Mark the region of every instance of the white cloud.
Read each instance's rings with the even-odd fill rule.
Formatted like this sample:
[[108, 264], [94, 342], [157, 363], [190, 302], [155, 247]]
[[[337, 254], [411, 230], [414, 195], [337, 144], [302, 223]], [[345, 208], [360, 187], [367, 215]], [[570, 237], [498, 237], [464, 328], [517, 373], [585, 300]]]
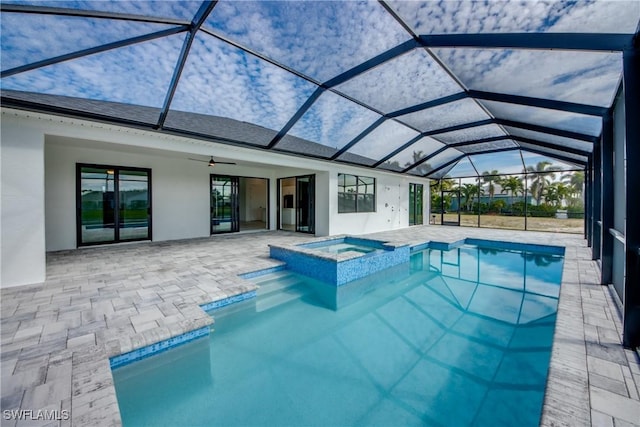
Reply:
[[2, 79], [2, 88], [50, 94], [61, 95], [158, 107], [162, 106], [185, 35], [177, 35], [169, 37], [105, 52], [61, 63]]
[[55, 0], [51, 1], [33, 0], [4, 0], [3, 3], [21, 4], [86, 10], [111, 12], [118, 13], [144, 15], [150, 16], [182, 19], [190, 22], [202, 3], [201, 1], [152, 0], [146, 0], [142, 1], [136, 0], [129, 1], [125, 0], [109, 1], [71, 1]]
[[[408, 35], [378, 3], [348, 1], [292, 2], [220, 1], [206, 24], [243, 44], [323, 82], [408, 39]], [[194, 42], [173, 103], [174, 109], [233, 118], [280, 130], [317, 87], [308, 82], [200, 32]], [[437, 53], [469, 88], [608, 106], [616, 89], [621, 69], [621, 55], [609, 53], [472, 49], [438, 49]], [[532, 1], [510, 2], [435, 1], [431, 2], [392, 2], [392, 6], [420, 33], [538, 31], [633, 32], [637, 26], [640, 7], [639, 1]], [[178, 35], [79, 59], [3, 79], [2, 88], [106, 100], [161, 107], [185, 36]], [[128, 22], [2, 13], [2, 56], [4, 69], [37, 60], [158, 30], [163, 26]], [[420, 48], [381, 65], [341, 85], [338, 89], [386, 113], [462, 91], [460, 87]], [[291, 134], [336, 148], [342, 147], [378, 119], [378, 115], [330, 92], [325, 92], [293, 128]], [[146, 1], [28, 3], [180, 18], [190, 22], [201, 2]], [[479, 120], [487, 117], [470, 99], [403, 116], [408, 123], [425, 130]], [[409, 140], [413, 132], [389, 120], [352, 148], [351, 152], [378, 158]], [[595, 125], [579, 116], [536, 111], [528, 115], [528, 121], [571, 129], [582, 126], [595, 133]], [[441, 145], [430, 139], [421, 141], [393, 158], [402, 165], [413, 160], [413, 151], [432, 152]], [[503, 134], [483, 127], [443, 136], [455, 141]], [[451, 149], [435, 160], [441, 162], [461, 152]], [[519, 114], [516, 106], [510, 113]]]
[[505, 126], [505, 128], [511, 135], [518, 136], [544, 142], [550, 142], [562, 147], [567, 147], [590, 151], [593, 149], [593, 144], [585, 141], [567, 138], [555, 135], [533, 131], [530, 130]]
[[465, 123], [483, 120], [490, 118], [482, 108], [471, 99], [463, 99], [458, 101], [452, 102], [435, 107], [401, 116], [400, 120], [419, 129], [424, 132], [448, 127]]
[[410, 52], [393, 59], [378, 66], [336, 87], [337, 90], [362, 101], [371, 106], [386, 113], [391, 112], [449, 95], [461, 92], [460, 86], [438, 65], [424, 49], [415, 49]]
[[622, 67], [621, 54], [592, 52], [489, 49], [435, 49], [436, 53], [465, 84], [471, 89], [529, 96], [604, 106], [609, 106], [616, 90]]
[[589, 1], [548, 0], [544, 1], [531, 0], [517, 1], [492, 0], [486, 1], [469, 0], [459, 1], [448, 0], [438, 1], [397, 1], [391, 0], [390, 4], [407, 23], [419, 34], [538, 32], [564, 32], [635, 33], [640, 15], [640, 3], [635, 0]]
[[199, 34], [194, 41], [172, 104], [172, 109], [226, 117], [257, 124], [275, 130], [281, 129], [316, 88], [311, 84], [279, 68], [204, 34]]
[[1, 38], [2, 60], [2, 69], [5, 70], [56, 56], [106, 44], [117, 41], [162, 30], [170, 27], [163, 25], [112, 20], [45, 15], [12, 13], [7, 12], [0, 15], [2, 27]]
[[399, 147], [418, 135], [415, 131], [392, 120], [387, 120], [366, 136], [351, 148], [349, 152], [361, 155], [373, 159], [378, 160], [389, 154]]
[[495, 117], [519, 121], [521, 122], [542, 125], [577, 132], [586, 133], [596, 136], [601, 133], [602, 123], [602, 119], [599, 117], [554, 110], [518, 105], [489, 101], [482, 101], [493, 114]]
[[315, 142], [338, 149], [344, 146], [377, 120], [381, 116], [327, 90], [316, 101], [290, 131], [290, 134]]
[[487, 124], [489, 125], [478, 126], [440, 134], [434, 135], [434, 138], [445, 143], [452, 143], [472, 141], [485, 138], [492, 137], [504, 136], [505, 134], [499, 126], [494, 124]]
[[221, 1], [204, 25], [219, 31], [253, 49], [321, 81], [325, 81], [406, 40], [410, 37], [395, 20], [376, 2], [332, 1], [305, 2], [301, 1], [266, 2], [246, 1], [241, 2]]

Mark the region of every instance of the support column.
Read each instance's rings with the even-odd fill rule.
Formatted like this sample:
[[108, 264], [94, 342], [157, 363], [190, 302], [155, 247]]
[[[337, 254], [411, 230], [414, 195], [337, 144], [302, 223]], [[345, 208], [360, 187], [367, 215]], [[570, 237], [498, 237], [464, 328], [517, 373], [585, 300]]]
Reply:
[[0, 288], [44, 282], [46, 273], [45, 238], [45, 190], [44, 167], [44, 133], [40, 130], [29, 127], [27, 122], [3, 114], [0, 143], [1, 150], [0, 181], [1, 185], [0, 218], [2, 225], [0, 233]]
[[592, 247], [592, 210], [593, 174], [593, 159], [592, 155], [589, 157], [585, 173], [585, 238], [587, 239], [587, 243], [588, 247]]
[[623, 52], [623, 79], [625, 107], [626, 166], [626, 228], [625, 232], [626, 246], [626, 273], [624, 295], [623, 346], [630, 348], [640, 347], [640, 203], [638, 196], [640, 189], [640, 121], [640, 58], [640, 47], [636, 38], [634, 47]]
[[600, 253], [601, 259], [601, 284], [607, 285], [612, 283], [612, 275], [613, 269], [612, 265], [613, 253], [613, 237], [609, 231], [614, 225], [614, 177], [613, 166], [614, 162], [613, 157], [614, 150], [613, 119], [611, 111], [603, 120], [602, 142], [600, 146], [601, 158], [602, 186], [601, 217], [602, 224], [601, 231], [601, 249]]
[[594, 145], [593, 154], [593, 186], [592, 209], [592, 215], [593, 219], [592, 224], [592, 259], [596, 260], [600, 259], [601, 241], [602, 230], [601, 223], [602, 179], [601, 168], [601, 153], [600, 148], [601, 142], [597, 141]]

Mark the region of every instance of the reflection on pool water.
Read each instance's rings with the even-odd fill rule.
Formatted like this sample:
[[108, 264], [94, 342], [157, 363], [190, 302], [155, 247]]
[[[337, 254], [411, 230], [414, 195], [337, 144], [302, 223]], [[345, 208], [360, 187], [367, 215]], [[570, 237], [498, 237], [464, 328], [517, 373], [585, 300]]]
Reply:
[[563, 260], [562, 256], [466, 245], [449, 251], [428, 249], [413, 254], [408, 262], [338, 288], [285, 270], [253, 279], [261, 286], [258, 298], [212, 312], [216, 320], [211, 336], [114, 370], [115, 384], [124, 425], [210, 426], [251, 425], [277, 426], [392, 425], [424, 425], [533, 426], [539, 423], [552, 343]]

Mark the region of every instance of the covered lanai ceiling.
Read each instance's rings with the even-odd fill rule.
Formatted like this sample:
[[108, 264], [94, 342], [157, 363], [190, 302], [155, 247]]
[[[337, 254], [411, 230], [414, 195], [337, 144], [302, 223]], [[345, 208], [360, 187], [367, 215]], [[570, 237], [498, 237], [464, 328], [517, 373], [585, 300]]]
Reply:
[[215, 141], [434, 178], [443, 177], [455, 168], [473, 176], [488, 171], [519, 174], [523, 168], [545, 159], [583, 168], [601, 132], [603, 116], [609, 114], [622, 78], [622, 51], [632, 46], [640, 18], [640, 1], [296, 1], [222, 1], [214, 2], [124, 1], [2, 2], [2, 105], [115, 123]]

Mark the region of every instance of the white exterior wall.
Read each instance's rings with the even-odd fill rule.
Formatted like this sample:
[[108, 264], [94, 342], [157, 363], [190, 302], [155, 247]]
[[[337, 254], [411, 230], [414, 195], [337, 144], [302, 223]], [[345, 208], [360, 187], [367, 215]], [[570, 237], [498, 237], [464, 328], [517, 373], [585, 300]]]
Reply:
[[[355, 168], [333, 166], [329, 178], [329, 208], [327, 212], [330, 218], [329, 235], [344, 234], [361, 234], [403, 228], [408, 227], [409, 215], [408, 209], [409, 195], [409, 182], [423, 183], [426, 195], [429, 188], [428, 181], [420, 178], [413, 179], [409, 177], [392, 174], [376, 174], [371, 171]], [[338, 213], [338, 173], [345, 173], [376, 178], [376, 211], [367, 213]], [[424, 207], [424, 212], [428, 212], [428, 202]], [[425, 221], [429, 215], [424, 215]]]
[[1, 165], [0, 239], [1, 237], [0, 287], [15, 286], [42, 282], [45, 278], [45, 237], [44, 158], [44, 133], [38, 129], [2, 122], [0, 149]]
[[152, 215], [152, 240], [159, 241], [210, 236], [210, 190], [209, 181], [211, 173], [268, 178], [274, 173], [271, 169], [231, 165], [217, 165], [213, 168], [209, 168], [206, 163], [189, 160], [187, 155], [149, 150], [138, 152], [114, 145], [85, 140], [80, 141], [57, 137], [46, 137], [45, 148], [46, 216], [46, 250], [51, 251], [76, 248], [76, 218], [75, 214], [76, 202], [76, 164], [81, 163], [146, 168], [151, 169]]
[[[40, 282], [45, 279], [45, 251], [76, 249], [76, 163], [150, 168], [152, 180], [152, 239], [156, 241], [210, 236], [209, 177], [211, 173], [269, 179], [269, 221], [271, 229], [275, 229], [277, 212], [277, 178], [314, 174], [316, 185], [316, 235], [357, 234], [401, 228], [408, 226], [408, 182], [423, 183], [425, 190], [425, 212], [428, 212], [428, 180], [303, 158], [206, 142], [122, 127], [7, 109], [2, 110], [2, 202], [1, 209], [2, 245], [2, 287]], [[337, 173], [346, 173], [376, 178], [376, 212], [338, 214]], [[239, 165], [218, 165], [213, 169], [202, 163], [191, 161], [189, 157], [205, 158], [213, 154], [218, 159], [236, 159]]]
[[79, 144], [67, 145], [59, 141], [51, 142], [48, 137], [45, 146], [46, 214], [46, 247], [48, 251], [76, 248], [76, 163], [100, 164], [147, 168], [151, 169], [152, 211], [153, 240], [165, 240], [208, 236], [209, 194], [207, 167], [187, 160], [158, 156], [160, 155], [121, 152], [91, 147], [91, 141], [83, 141], [88, 147], [83, 147]]

